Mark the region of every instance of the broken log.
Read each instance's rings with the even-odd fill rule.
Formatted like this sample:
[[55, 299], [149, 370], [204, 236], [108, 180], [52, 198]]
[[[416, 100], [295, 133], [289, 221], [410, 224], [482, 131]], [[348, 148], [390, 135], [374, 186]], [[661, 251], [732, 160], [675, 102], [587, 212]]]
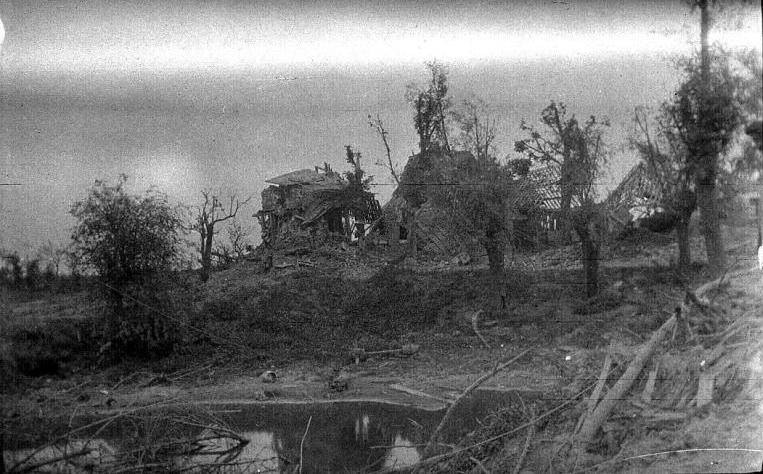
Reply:
[[479, 317], [484, 312], [481, 310], [477, 310], [473, 315], [471, 319], [472, 326], [473, 330], [487, 349], [491, 349], [491, 347], [487, 341], [479, 331], [478, 326]]
[[391, 389], [405, 393], [415, 396], [432, 399], [442, 403], [449, 404], [453, 403], [453, 400], [440, 397], [436, 396], [417, 390], [413, 389], [397, 384], [393, 384], [389, 385], [390, 390]]
[[426, 459], [432, 456], [438, 444], [441, 433], [452, 418], [459, 403], [484, 382], [488, 380], [528, 353], [532, 349], [526, 349], [516, 356], [505, 362], [497, 365], [489, 372], [480, 377], [460, 394], [450, 406], [430, 438], [424, 449], [423, 459]]
[[657, 377], [659, 370], [659, 361], [657, 361], [654, 367], [650, 372], [645, 386], [641, 396], [641, 400], [646, 403], [651, 403], [652, 397], [654, 390]]
[[648, 342], [645, 343], [627, 368], [625, 372], [611, 390], [603, 396], [602, 400], [590, 416], [586, 418], [578, 436], [578, 442], [581, 447], [585, 447], [591, 443], [599, 429], [611, 413], [618, 401], [622, 399], [631, 387], [657, 347], [677, 322], [676, 317], [672, 316], [659, 328], [653, 333]]
[[597, 405], [609, 374], [612, 361], [611, 355], [611, 351], [607, 353], [599, 378], [592, 394], [588, 401], [588, 405], [586, 418], [590, 417], [593, 413]]

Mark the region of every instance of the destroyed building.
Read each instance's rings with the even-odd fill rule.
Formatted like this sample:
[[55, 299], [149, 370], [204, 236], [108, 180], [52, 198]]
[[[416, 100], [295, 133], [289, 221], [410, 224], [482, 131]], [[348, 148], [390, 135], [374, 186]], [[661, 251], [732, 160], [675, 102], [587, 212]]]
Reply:
[[[441, 208], [431, 201], [422, 198], [416, 207], [407, 201], [402, 187], [398, 186], [391, 198], [382, 209], [384, 225], [389, 242], [394, 244], [404, 240], [408, 243], [411, 222], [415, 227], [414, 233], [416, 240], [416, 248], [428, 255], [449, 258], [463, 253], [476, 255], [481, 247], [474, 235], [464, 232], [455, 220], [459, 218], [452, 212]], [[427, 167], [421, 162], [427, 158], [421, 154], [415, 154], [409, 158], [401, 177], [402, 182], [411, 182], [409, 175], [417, 168]], [[437, 159], [447, 159], [456, 162], [460, 159], [473, 156], [469, 152], [456, 151], [449, 157], [440, 154]]]
[[[518, 248], [529, 247], [537, 249], [543, 246], [561, 244], [564, 238], [562, 230], [561, 216], [562, 206], [561, 177], [560, 166], [551, 163], [531, 168], [527, 174], [516, 178], [515, 183], [517, 188], [514, 199], [509, 206], [513, 245]], [[576, 195], [571, 195], [570, 209], [575, 209], [581, 205]]]
[[262, 191], [262, 209], [256, 214], [262, 231], [262, 240], [267, 246], [277, 247], [303, 241], [315, 242], [333, 236], [351, 240], [368, 232], [369, 228], [378, 221], [381, 215], [380, 205], [371, 192], [355, 188], [339, 174], [326, 165], [322, 168], [297, 170], [265, 181], [271, 185]]

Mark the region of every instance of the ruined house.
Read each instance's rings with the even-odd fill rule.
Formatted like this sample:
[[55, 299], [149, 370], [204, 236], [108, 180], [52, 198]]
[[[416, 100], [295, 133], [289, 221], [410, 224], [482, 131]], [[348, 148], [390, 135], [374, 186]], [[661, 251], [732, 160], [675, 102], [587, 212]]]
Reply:
[[[558, 244], [562, 239], [562, 232], [560, 219], [561, 201], [560, 173], [559, 168], [552, 165], [545, 165], [532, 168], [527, 175], [516, 178], [512, 183], [506, 183], [517, 187], [511, 202], [507, 204], [507, 222], [513, 247], [538, 249], [542, 246]], [[384, 221], [391, 241], [407, 239], [408, 225], [415, 210], [417, 248], [427, 253], [451, 256], [464, 252], [472, 254], [482, 252], [481, 247], [474, 235], [467, 234], [462, 230], [464, 226], [455, 222], [458, 217], [428, 201], [415, 209], [406, 202], [399, 187], [393, 194], [392, 198], [383, 208]], [[470, 152], [456, 151], [450, 159], [455, 163], [465, 157], [471, 156]], [[406, 170], [417, 166], [421, 156], [415, 155], [409, 158]], [[581, 205], [573, 195], [571, 205], [572, 209]]]
[[[527, 174], [516, 178], [517, 191], [513, 200], [509, 207], [511, 213], [510, 220], [512, 227], [513, 246], [520, 248], [532, 248], [537, 249], [542, 246], [560, 244], [563, 239], [561, 217], [562, 194], [561, 189], [561, 172], [559, 166], [554, 164], [546, 164], [531, 168]], [[580, 203], [577, 197], [571, 196], [570, 210], [579, 207]]]
[[[382, 208], [382, 212], [385, 232], [390, 243], [397, 243], [408, 240], [411, 222], [415, 225], [416, 246], [418, 250], [431, 257], [438, 257], [449, 258], [464, 253], [476, 255], [481, 251], [479, 243], [475, 237], [461, 230], [464, 226], [459, 226], [453, 213], [439, 207], [433, 202], [423, 199], [419, 206], [411, 206], [404, 194], [402, 187], [398, 187], [393, 193], [391, 199]], [[401, 177], [402, 182], [410, 181], [409, 174], [416, 168], [427, 167], [421, 161], [427, 158], [419, 154], [410, 157]], [[467, 152], [455, 151], [449, 159], [456, 161], [471, 154]], [[438, 159], [446, 159], [445, 155], [439, 155]]]
[[262, 209], [256, 214], [262, 231], [262, 240], [266, 245], [277, 247], [303, 241], [321, 240], [333, 235], [350, 240], [356, 237], [365, 235], [371, 225], [377, 222], [381, 214], [381, 208], [372, 193], [354, 188], [339, 174], [327, 165], [321, 168], [297, 170], [265, 181], [271, 185], [262, 191]]
[[618, 224], [625, 225], [631, 221], [640, 219], [654, 214], [662, 210], [663, 194], [657, 182], [651, 176], [645, 163], [639, 161], [626, 175], [616, 188], [610, 193], [605, 202], [614, 218], [618, 220]]

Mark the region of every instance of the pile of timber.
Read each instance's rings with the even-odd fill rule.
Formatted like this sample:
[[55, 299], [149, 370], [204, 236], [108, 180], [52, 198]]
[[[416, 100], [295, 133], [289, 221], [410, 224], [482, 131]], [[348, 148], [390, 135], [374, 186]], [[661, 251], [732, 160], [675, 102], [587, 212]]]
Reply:
[[[610, 389], [606, 383], [613, 372], [611, 357], [607, 355], [596, 386], [579, 421], [575, 436], [576, 444], [580, 450], [591, 445], [610, 416], [622, 400], [629, 400], [633, 405], [642, 407], [645, 415], [650, 414], [675, 421], [685, 419], [680, 413], [688, 409], [705, 407], [711, 403], [734, 399], [742, 393], [759, 393], [760, 372], [763, 368], [763, 315], [753, 311], [731, 320], [728, 315], [712, 304], [705, 295], [720, 286], [723, 278], [703, 285], [694, 292], [688, 290], [683, 304], [639, 349], [622, 374]], [[716, 321], [717, 331], [709, 334], [702, 330], [710, 319]], [[727, 280], [752, 273], [749, 269], [728, 275]]]

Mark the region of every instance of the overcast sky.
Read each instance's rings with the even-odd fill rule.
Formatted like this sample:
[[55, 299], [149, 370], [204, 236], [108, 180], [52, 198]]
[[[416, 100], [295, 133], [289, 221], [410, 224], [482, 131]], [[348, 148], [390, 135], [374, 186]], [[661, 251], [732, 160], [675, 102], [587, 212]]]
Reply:
[[[49, 238], [63, 243], [73, 222], [66, 214], [72, 202], [83, 197], [94, 179], [114, 180], [119, 173], [127, 172], [136, 191], [154, 183], [178, 201], [193, 202], [203, 187], [225, 188], [256, 197], [246, 217], [256, 211], [265, 178], [326, 161], [343, 170], [343, 146], [350, 143], [363, 153], [367, 164], [383, 157], [383, 148], [366, 123], [366, 114], [379, 112], [388, 123], [394, 157], [402, 165], [416, 144], [409, 107], [404, 100], [406, 84], [425, 80], [424, 62], [436, 59], [448, 66], [454, 98], [478, 95], [493, 105], [501, 119], [498, 145], [501, 158], [510, 153], [521, 119], [534, 121], [550, 100], [564, 101], [576, 115], [608, 115], [612, 120], [612, 146], [623, 144], [634, 105], [657, 105], [672, 94], [679, 77], [672, 60], [690, 51], [698, 35], [698, 15], [679, 1], [490, 1], [446, 2], [424, 1], [327, 2], [179, 1], [14, 0], [0, 3], [0, 16], [5, 32], [0, 58], [0, 182], [20, 186], [0, 186], [0, 246], [28, 252]], [[760, 10], [728, 8], [714, 38], [729, 46], [752, 45], [760, 50]], [[626, 150], [616, 158], [614, 175], [624, 172], [633, 159]], [[379, 185], [390, 183], [382, 168], [370, 167]], [[383, 202], [392, 187], [376, 186]]]

